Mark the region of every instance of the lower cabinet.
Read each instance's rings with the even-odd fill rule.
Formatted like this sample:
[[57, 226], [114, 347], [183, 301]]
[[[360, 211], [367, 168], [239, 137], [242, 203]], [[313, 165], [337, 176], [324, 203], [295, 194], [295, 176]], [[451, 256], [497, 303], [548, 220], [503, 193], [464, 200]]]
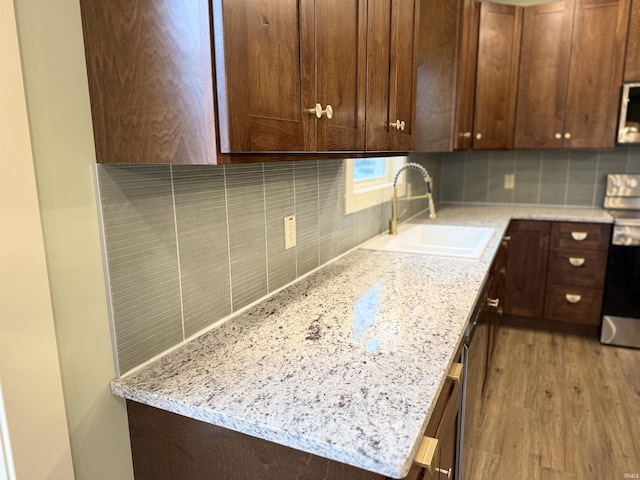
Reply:
[[457, 478], [457, 455], [459, 438], [459, 423], [461, 419], [462, 391], [464, 368], [462, 363], [462, 347], [456, 355], [457, 360], [450, 369], [446, 382], [439, 396], [414, 461], [414, 465], [405, 480], [440, 480]]
[[500, 326], [503, 307], [505, 277], [506, 257], [509, 246], [509, 238], [504, 236], [489, 273], [488, 279], [480, 295], [476, 309], [470, 320], [469, 328], [465, 344], [466, 353], [465, 360], [465, 387], [461, 449], [462, 458], [459, 463], [461, 470], [456, 478], [468, 480], [472, 480], [472, 466], [474, 454], [479, 445], [479, 438], [481, 431], [484, 392], [487, 384], [491, 377], [493, 352]]
[[236, 480], [258, 479], [262, 480], [313, 479], [360, 480], [385, 480], [384, 476], [244, 434], [135, 402], [127, 400], [127, 408], [135, 480], [209, 480], [213, 479]]
[[575, 324], [596, 326], [600, 324], [601, 309], [609, 242], [611, 237], [611, 224], [516, 220], [511, 222], [509, 229], [510, 243], [507, 263], [505, 305], [505, 313], [521, 317], [541, 319]]

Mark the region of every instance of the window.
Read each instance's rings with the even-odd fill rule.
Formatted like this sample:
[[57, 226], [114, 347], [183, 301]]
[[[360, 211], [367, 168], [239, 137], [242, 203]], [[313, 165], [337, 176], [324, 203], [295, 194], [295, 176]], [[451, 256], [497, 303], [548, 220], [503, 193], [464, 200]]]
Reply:
[[[406, 163], [407, 156], [401, 157], [384, 157], [353, 159], [348, 159], [346, 165], [346, 214], [350, 213], [391, 200], [393, 182], [395, 173]], [[404, 194], [404, 175], [402, 175], [397, 184], [400, 194]]]

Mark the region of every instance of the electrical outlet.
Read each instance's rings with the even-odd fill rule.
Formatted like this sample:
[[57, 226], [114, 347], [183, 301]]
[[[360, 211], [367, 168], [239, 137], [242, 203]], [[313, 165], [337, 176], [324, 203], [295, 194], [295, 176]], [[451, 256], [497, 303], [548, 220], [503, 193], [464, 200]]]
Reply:
[[505, 174], [504, 183], [504, 189], [509, 190], [513, 190], [515, 187], [515, 174]]
[[292, 215], [284, 217], [284, 224], [285, 246], [285, 250], [292, 248], [296, 246], [296, 222], [295, 215]]

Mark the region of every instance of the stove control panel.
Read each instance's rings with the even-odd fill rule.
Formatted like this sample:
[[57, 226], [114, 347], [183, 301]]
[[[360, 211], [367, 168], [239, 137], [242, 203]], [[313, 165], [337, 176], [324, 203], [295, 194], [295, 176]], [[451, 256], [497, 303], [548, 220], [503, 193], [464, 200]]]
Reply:
[[607, 180], [606, 197], [640, 197], [640, 174], [608, 174]]
[[611, 214], [617, 218], [621, 216], [635, 218], [640, 218], [640, 174], [608, 174], [607, 181], [606, 194], [604, 198], [604, 208], [609, 209]]

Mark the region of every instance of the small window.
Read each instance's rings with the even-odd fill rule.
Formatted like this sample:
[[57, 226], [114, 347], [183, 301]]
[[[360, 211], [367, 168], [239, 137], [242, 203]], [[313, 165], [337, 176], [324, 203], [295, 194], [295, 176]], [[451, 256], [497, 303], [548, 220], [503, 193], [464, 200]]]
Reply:
[[[406, 163], [407, 156], [399, 157], [382, 157], [355, 159], [346, 159], [346, 214], [350, 213], [383, 203], [391, 199], [393, 182], [395, 173]], [[404, 194], [404, 174], [398, 181], [399, 194]]]

